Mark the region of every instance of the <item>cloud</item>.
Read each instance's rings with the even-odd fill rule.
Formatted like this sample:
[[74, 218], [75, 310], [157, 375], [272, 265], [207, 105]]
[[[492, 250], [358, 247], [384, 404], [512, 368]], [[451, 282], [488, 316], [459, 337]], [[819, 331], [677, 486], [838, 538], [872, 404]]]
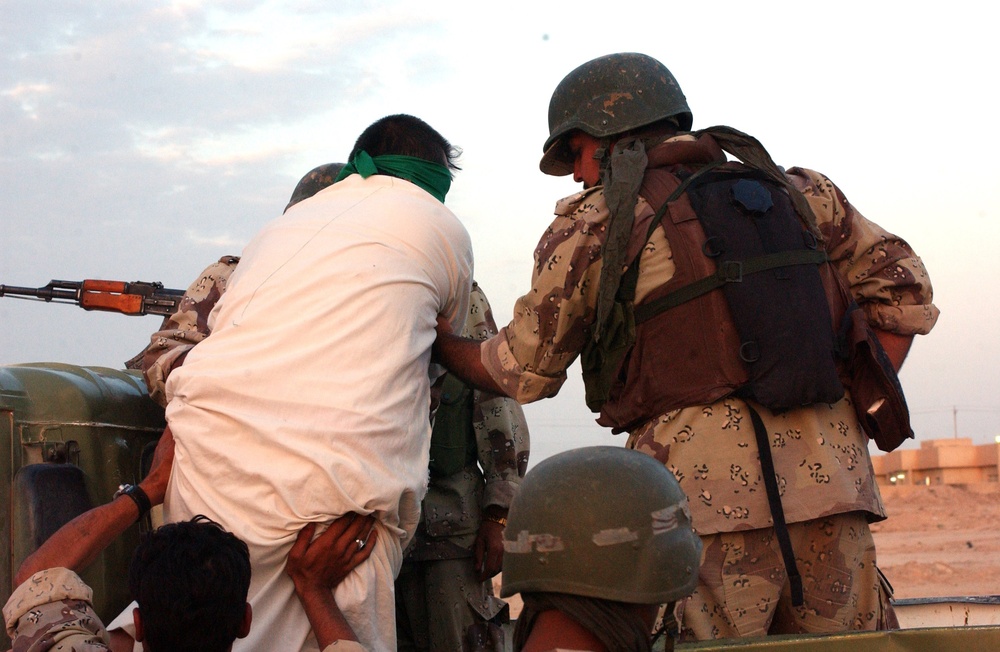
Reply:
[[205, 245], [210, 245], [216, 248], [237, 251], [241, 250], [246, 241], [245, 239], [237, 238], [229, 234], [209, 235], [189, 230], [185, 235], [186, 239], [198, 246]]
[[[916, 402], [961, 403], [957, 396], [996, 392], [995, 380], [979, 370], [997, 358], [981, 313], [1000, 298], [990, 283], [989, 255], [974, 253], [970, 244], [995, 240], [998, 207], [993, 152], [1000, 144], [993, 121], [992, 70], [1000, 46], [971, 3], [956, 2], [947, 12], [907, 11], [845, 1], [833, 12], [827, 6], [785, 2], [692, 4], [666, 28], [649, 17], [647, 3], [620, 2], [613, 11], [639, 17], [628, 30], [605, 30], [606, 3], [580, 2], [569, 12], [562, 6], [513, 1], [497, 7], [451, 1], [420, 5], [405, 2], [236, 0], [166, 1], [5, 0], [0, 30], [0, 209], [5, 249], [0, 264], [0, 283], [40, 286], [52, 278], [107, 278], [154, 280], [184, 288], [209, 262], [239, 251], [262, 224], [280, 213], [300, 175], [318, 164], [344, 159], [359, 131], [381, 115], [403, 111], [420, 115], [466, 151], [448, 203], [468, 224], [477, 252], [477, 273], [501, 322], [530, 280], [533, 246], [549, 221], [555, 200], [576, 189], [570, 180], [546, 178], [537, 171], [550, 93], [562, 76], [589, 58], [615, 51], [645, 51], [667, 62], [689, 97], [697, 126], [728, 123], [759, 136], [780, 164], [804, 164], [829, 173], [864, 214], [906, 236], [924, 256], [947, 311], [940, 332], [917, 341], [903, 377]], [[155, 323], [0, 299], [0, 362], [57, 359], [116, 365], [131, 355]]]

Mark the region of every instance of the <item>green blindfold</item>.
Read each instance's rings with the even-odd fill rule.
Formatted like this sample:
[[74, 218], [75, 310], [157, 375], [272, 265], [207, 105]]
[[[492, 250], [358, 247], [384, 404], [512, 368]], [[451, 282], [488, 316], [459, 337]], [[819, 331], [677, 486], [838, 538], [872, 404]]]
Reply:
[[364, 179], [374, 174], [384, 174], [404, 179], [413, 183], [423, 189], [443, 203], [451, 184], [451, 174], [449, 169], [441, 164], [414, 157], [399, 155], [381, 155], [373, 158], [366, 151], [360, 151], [341, 171], [334, 182], [339, 181], [352, 174], [360, 174]]

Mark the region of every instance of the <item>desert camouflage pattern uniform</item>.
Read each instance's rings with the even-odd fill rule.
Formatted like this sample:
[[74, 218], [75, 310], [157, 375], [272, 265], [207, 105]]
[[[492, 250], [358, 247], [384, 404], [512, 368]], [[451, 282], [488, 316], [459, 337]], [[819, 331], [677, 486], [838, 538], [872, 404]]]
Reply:
[[208, 324], [209, 315], [225, 291], [229, 279], [240, 259], [235, 256], [224, 256], [204, 270], [186, 291], [175, 313], [164, 320], [160, 330], [152, 335], [150, 344], [142, 354], [141, 367], [150, 396], [162, 406], [166, 406], [165, 382], [172, 370], [183, 363], [184, 358], [192, 348], [210, 334], [211, 330]]
[[[504, 650], [500, 626], [510, 621], [506, 603], [493, 595], [492, 580], [480, 581], [474, 566], [473, 549], [484, 509], [489, 506], [508, 508], [526, 471], [529, 452], [529, 434], [521, 406], [511, 399], [474, 391], [473, 398], [477, 459], [456, 474], [441, 478], [432, 476], [422, 506], [422, 515], [413, 542], [407, 552], [396, 586], [398, 649], [403, 650]], [[470, 314], [463, 332], [464, 337], [486, 340], [498, 332], [488, 300], [479, 285], [473, 282], [470, 303]]]
[[[700, 584], [682, 615], [685, 639], [762, 635], [784, 631], [828, 631], [877, 628], [887, 617], [888, 595], [874, 566], [874, 551], [867, 523], [886, 517], [873, 474], [865, 435], [856, 418], [848, 395], [835, 404], [820, 404], [776, 414], [755, 403], [767, 429], [786, 521], [790, 526], [807, 602], [790, 617], [770, 625], [786, 579], [776, 543], [747, 402], [733, 397], [656, 416], [630, 432], [626, 446], [655, 457], [674, 473], [690, 500], [694, 526], [705, 542]], [[566, 379], [566, 371], [589, 339], [601, 266], [600, 254], [609, 214], [600, 186], [566, 197], [556, 205], [556, 217], [537, 245], [531, 290], [517, 301], [512, 322], [483, 346], [482, 361], [497, 383], [522, 404], [554, 395]], [[812, 204], [831, 261], [842, 274], [874, 327], [903, 335], [928, 333], [938, 319], [927, 271], [907, 243], [864, 218], [828, 178], [814, 171], [794, 167], [786, 173]], [[644, 239], [655, 210], [640, 196], [627, 261], [642, 247], [636, 304], [675, 273], [671, 250], [661, 228], [646, 243]], [[712, 159], [687, 136], [677, 136], [657, 146], [696, 152], [699, 163]], [[770, 561], [759, 560], [765, 546], [772, 551]], [[865, 570], [862, 578], [855, 576], [857, 564]]]
[[64, 568], [53, 568], [37, 572], [14, 591], [3, 609], [7, 634], [12, 640], [12, 652], [44, 652], [49, 650], [71, 652], [102, 652], [110, 650], [110, 639], [105, 627], [92, 608], [92, 590], [73, 572]]

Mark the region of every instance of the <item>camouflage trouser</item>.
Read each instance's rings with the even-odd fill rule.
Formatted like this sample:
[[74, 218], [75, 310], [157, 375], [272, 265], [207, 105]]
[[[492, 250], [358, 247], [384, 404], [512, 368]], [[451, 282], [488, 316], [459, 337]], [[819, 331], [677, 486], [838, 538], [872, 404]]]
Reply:
[[774, 531], [770, 528], [702, 536], [704, 549], [697, 590], [678, 610], [683, 641], [799, 633], [827, 633], [860, 630], [897, 629], [898, 624], [890, 602], [891, 590], [876, 567], [875, 547], [866, 518], [862, 513], [847, 513], [789, 525], [789, 532], [804, 591], [804, 605], [792, 606], [787, 574]]
[[492, 581], [478, 581], [472, 557], [464, 559], [404, 562], [395, 584], [397, 643], [399, 651], [443, 652], [447, 651], [478, 652], [502, 652], [504, 646], [502, 626], [509, 622], [509, 611], [506, 603], [493, 595]]

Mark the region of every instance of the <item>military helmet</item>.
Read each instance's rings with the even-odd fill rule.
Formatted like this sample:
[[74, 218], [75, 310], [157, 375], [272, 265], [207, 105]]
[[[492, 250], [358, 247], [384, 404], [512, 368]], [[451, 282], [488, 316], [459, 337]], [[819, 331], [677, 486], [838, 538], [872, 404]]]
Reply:
[[687, 500], [671, 472], [651, 456], [621, 447], [598, 446], [579, 448], [545, 459], [526, 475], [512, 503], [505, 531], [501, 597], [508, 597], [519, 592], [553, 592], [639, 604], [663, 604], [689, 595], [696, 586], [702, 545], [692, 528]]
[[675, 78], [665, 66], [654, 58], [639, 53], [620, 53], [603, 56], [585, 63], [568, 74], [557, 86], [550, 100], [548, 118], [550, 134], [544, 145], [540, 168], [546, 174], [561, 176], [573, 173], [573, 159], [565, 138], [572, 130], [580, 130], [594, 137], [601, 138], [636, 129], [672, 117], [677, 119], [680, 130], [689, 131], [692, 124], [692, 116], [684, 95]]
[[311, 197], [325, 188], [333, 184], [345, 163], [329, 163], [318, 166], [303, 176], [293, 191], [289, 201], [284, 210], [286, 211], [297, 203]]

